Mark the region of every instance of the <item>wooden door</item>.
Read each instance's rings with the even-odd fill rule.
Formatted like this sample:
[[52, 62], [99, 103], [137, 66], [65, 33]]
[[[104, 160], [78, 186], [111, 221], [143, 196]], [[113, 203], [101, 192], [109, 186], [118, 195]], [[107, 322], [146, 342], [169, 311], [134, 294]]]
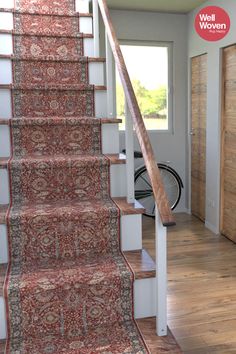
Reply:
[[191, 147], [191, 213], [203, 221], [205, 221], [205, 199], [206, 161], [206, 112], [207, 90], [207, 54], [206, 54], [192, 58], [191, 63], [191, 119], [192, 128], [191, 132], [192, 136]]
[[236, 45], [223, 49], [223, 77], [222, 81], [223, 85], [222, 100], [222, 134], [221, 165], [221, 233], [236, 243]]

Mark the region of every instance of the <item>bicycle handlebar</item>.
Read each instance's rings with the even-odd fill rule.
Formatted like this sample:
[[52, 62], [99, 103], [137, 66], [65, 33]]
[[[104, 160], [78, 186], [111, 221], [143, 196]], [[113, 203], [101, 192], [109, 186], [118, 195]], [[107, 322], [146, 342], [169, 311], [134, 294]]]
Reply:
[[[135, 159], [139, 158], [143, 158], [143, 154], [139, 151], [134, 151], [134, 157]], [[123, 149], [122, 152], [124, 154], [126, 154], [126, 149]]]

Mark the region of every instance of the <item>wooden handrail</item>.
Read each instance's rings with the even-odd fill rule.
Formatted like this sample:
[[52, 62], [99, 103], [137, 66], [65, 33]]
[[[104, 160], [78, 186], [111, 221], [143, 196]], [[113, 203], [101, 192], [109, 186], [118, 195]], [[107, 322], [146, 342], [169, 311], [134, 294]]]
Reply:
[[158, 208], [162, 223], [165, 226], [170, 226], [175, 225], [174, 219], [168, 200], [160, 174], [154, 155], [150, 141], [139, 107], [131, 82], [119, 44], [111, 19], [106, 0], [98, 0], [98, 2], [105, 27], [110, 44], [121, 80], [127, 102], [133, 122], [144, 160], [149, 176], [151, 182], [156, 203]]

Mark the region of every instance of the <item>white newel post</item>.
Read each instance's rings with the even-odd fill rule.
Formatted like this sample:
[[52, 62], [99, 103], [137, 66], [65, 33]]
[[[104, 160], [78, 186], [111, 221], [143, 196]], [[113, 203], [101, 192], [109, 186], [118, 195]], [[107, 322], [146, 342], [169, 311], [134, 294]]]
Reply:
[[94, 45], [94, 57], [99, 57], [100, 55], [100, 50], [99, 41], [100, 43], [99, 36], [99, 13], [98, 0], [93, 0], [93, 27]]
[[106, 75], [107, 95], [107, 108], [108, 118], [116, 118], [116, 88], [115, 81], [116, 83], [115, 74], [115, 64], [113, 54], [110, 45], [108, 37], [106, 32], [105, 38], [106, 50]]
[[163, 336], [167, 335], [167, 241], [166, 243], [167, 232], [166, 227], [163, 226], [158, 209], [156, 204], [155, 211], [155, 230], [156, 252], [156, 275], [157, 297], [157, 309], [156, 326], [157, 336]]
[[125, 132], [126, 154], [126, 164], [127, 186], [127, 203], [134, 203], [135, 199], [134, 184], [134, 137], [133, 126], [132, 117], [131, 117], [129, 108], [126, 99], [125, 102]]

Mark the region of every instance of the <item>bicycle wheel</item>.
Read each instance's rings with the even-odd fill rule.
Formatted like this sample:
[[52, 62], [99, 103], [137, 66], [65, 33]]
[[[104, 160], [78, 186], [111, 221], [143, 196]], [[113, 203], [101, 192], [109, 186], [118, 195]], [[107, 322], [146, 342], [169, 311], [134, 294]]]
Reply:
[[[155, 217], [155, 203], [152, 188], [148, 174], [145, 165], [136, 171], [135, 176], [135, 198], [140, 201], [143, 206], [146, 210], [144, 214], [151, 217]], [[180, 178], [176, 172], [170, 167], [163, 164], [158, 164], [159, 169], [161, 176], [167, 195], [172, 211], [176, 207], [180, 199], [181, 195], [182, 182]]]

